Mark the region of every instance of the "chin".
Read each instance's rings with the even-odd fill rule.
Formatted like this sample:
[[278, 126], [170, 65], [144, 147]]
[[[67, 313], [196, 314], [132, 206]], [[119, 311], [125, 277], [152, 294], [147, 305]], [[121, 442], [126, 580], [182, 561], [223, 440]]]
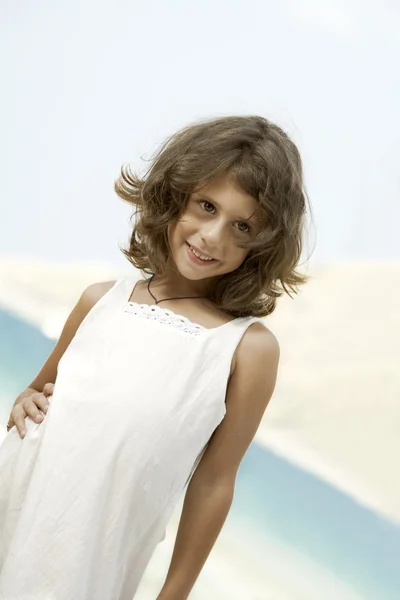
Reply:
[[195, 270], [183, 265], [180, 267], [178, 264], [178, 270], [181, 276], [185, 277], [187, 280], [194, 281], [198, 281], [212, 277], [216, 275], [212, 275], [204, 273], [205, 274], [195, 272]]

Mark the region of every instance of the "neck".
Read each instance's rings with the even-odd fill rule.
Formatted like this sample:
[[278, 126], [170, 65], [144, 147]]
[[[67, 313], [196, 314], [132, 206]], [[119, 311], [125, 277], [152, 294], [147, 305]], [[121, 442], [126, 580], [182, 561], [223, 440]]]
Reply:
[[157, 296], [157, 292], [161, 297], [196, 296], [207, 297], [210, 291], [211, 284], [211, 280], [210, 278], [197, 281], [190, 280], [184, 277], [178, 272], [169, 269], [164, 273], [153, 277], [151, 284], [151, 289]]

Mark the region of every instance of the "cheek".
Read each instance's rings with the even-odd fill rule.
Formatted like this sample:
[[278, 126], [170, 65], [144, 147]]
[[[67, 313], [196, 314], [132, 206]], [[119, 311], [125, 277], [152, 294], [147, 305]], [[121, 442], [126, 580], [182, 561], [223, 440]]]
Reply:
[[175, 222], [174, 223], [170, 223], [167, 227], [167, 234], [169, 247], [172, 253], [174, 253], [175, 248], [177, 244], [177, 242], [179, 238], [179, 224]]
[[240, 242], [232, 236], [231, 240], [226, 240], [228, 241], [229, 249], [230, 256], [235, 260], [242, 260], [247, 256], [248, 252], [249, 251], [245, 248], [241, 248], [239, 244]]
[[177, 249], [188, 236], [187, 232], [189, 231], [188, 222], [185, 216], [183, 216], [178, 220], [169, 224], [167, 228], [169, 244], [172, 249]]
[[176, 228], [177, 236], [182, 237], [186, 237], [187, 233], [190, 232], [196, 228], [196, 220], [186, 211], [180, 218], [177, 224]]
[[236, 262], [240, 265], [243, 263], [246, 258], [247, 254], [248, 253], [240, 249], [240, 252], [237, 252], [236, 257]]
[[246, 249], [241, 248], [237, 246], [234, 246], [231, 251], [231, 261], [233, 265], [233, 262], [236, 266], [235, 268], [239, 267], [244, 261], [246, 258], [248, 254], [248, 250]]

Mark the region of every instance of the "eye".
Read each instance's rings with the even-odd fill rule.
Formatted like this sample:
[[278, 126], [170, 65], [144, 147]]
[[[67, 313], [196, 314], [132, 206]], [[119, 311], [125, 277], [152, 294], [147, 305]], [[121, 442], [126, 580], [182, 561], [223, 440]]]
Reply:
[[215, 209], [214, 205], [208, 201], [202, 200], [198, 200], [199, 206], [204, 205], [203, 208], [205, 211], [206, 212], [212, 212], [205, 207], [205, 206], [212, 207], [212, 209]]
[[249, 233], [251, 232], [251, 228], [247, 223], [243, 222], [239, 222], [238, 225], [238, 226], [244, 225], [244, 227], [246, 228], [242, 229], [239, 227], [238, 228], [240, 232], [245, 233]]

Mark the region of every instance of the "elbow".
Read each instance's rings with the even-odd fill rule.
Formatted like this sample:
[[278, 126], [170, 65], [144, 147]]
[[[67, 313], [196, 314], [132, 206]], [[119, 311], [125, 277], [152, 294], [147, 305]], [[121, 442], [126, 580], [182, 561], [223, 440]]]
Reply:
[[198, 487], [206, 488], [211, 491], [214, 490], [218, 490], [225, 491], [229, 495], [233, 496], [235, 488], [236, 478], [236, 473], [232, 474], [226, 473], [222, 475], [220, 474], [208, 473], [200, 469], [195, 472], [188, 487]]

